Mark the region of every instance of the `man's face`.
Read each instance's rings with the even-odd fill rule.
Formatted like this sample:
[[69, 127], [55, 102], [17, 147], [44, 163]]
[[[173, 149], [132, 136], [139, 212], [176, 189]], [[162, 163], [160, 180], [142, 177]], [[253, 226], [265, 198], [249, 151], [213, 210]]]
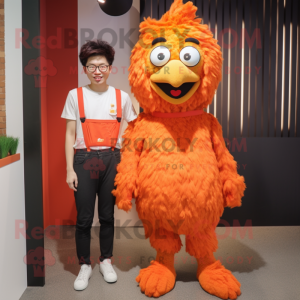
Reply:
[[105, 56], [99, 56], [101, 55], [97, 56], [93, 56], [88, 59], [86, 66], [90, 66], [92, 65], [97, 66], [108, 66], [106, 71], [102, 71], [98, 69], [101, 67], [97, 68], [94, 72], [90, 72], [87, 68], [88, 67], [83, 67], [85, 73], [88, 77], [92, 84], [100, 85], [105, 84], [108, 77], [111, 72], [112, 66], [109, 66], [109, 63], [107, 61]]

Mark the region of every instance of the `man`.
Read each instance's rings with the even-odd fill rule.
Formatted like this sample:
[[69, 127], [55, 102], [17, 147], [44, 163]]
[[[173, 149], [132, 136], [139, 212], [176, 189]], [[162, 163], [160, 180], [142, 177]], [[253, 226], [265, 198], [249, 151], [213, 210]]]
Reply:
[[[119, 132], [118, 139], [114, 149], [108, 146], [91, 146], [89, 153], [85, 142], [87, 138], [83, 135], [82, 124], [79, 111], [77, 88], [69, 91], [61, 117], [66, 119], [66, 130], [65, 149], [67, 168], [67, 184], [74, 192], [77, 212], [76, 231], [75, 235], [77, 255], [81, 269], [74, 283], [74, 290], [84, 290], [88, 285], [88, 281], [92, 273], [90, 254], [91, 228], [93, 221], [96, 194], [98, 194], [98, 214], [101, 227], [99, 236], [100, 244], [100, 271], [107, 282], [113, 282], [117, 281], [117, 275], [112, 267], [111, 260], [113, 249], [114, 225], [114, 211], [115, 197], [111, 192], [114, 188], [114, 181], [116, 174], [116, 165], [120, 162], [121, 130]], [[99, 40], [93, 40], [85, 43], [81, 48], [79, 56], [84, 71], [91, 83], [82, 87], [85, 119], [116, 120], [117, 116], [116, 108], [117, 108], [115, 88], [107, 84], [107, 80], [112, 69], [115, 51], [107, 42]], [[122, 115], [120, 129], [124, 120], [130, 122], [138, 118], [128, 94], [121, 90], [121, 97]], [[73, 147], [76, 151], [75, 156]]]

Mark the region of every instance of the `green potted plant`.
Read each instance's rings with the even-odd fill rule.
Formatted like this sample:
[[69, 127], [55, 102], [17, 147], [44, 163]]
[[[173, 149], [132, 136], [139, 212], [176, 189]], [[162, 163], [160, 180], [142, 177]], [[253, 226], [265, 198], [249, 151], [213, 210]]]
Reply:
[[16, 161], [20, 159], [20, 153], [16, 154], [19, 142], [19, 138], [15, 138], [11, 136], [0, 136], [0, 167], [2, 167], [6, 165]]

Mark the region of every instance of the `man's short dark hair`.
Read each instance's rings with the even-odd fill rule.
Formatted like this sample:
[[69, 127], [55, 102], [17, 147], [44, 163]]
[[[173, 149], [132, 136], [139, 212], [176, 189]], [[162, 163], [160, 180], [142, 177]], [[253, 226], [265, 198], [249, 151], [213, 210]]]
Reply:
[[114, 60], [115, 51], [113, 47], [108, 43], [99, 39], [96, 40], [92, 40], [88, 41], [83, 45], [82, 45], [79, 56], [80, 61], [83, 66], [86, 66], [89, 57], [98, 55], [105, 56], [107, 61], [111, 66]]

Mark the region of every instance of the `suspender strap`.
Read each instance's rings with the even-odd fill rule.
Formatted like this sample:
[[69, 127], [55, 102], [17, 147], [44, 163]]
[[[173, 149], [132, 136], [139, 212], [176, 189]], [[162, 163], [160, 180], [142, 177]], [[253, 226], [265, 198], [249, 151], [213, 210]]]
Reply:
[[117, 118], [118, 122], [121, 122], [122, 111], [121, 98], [121, 91], [119, 89], [115, 89], [116, 94], [117, 110]]
[[[116, 97], [117, 114], [117, 120], [120, 124], [121, 120], [122, 113], [121, 98], [121, 91], [119, 89], [115, 89]], [[115, 146], [111, 146], [113, 152], [114, 150]]]
[[83, 124], [85, 120], [84, 106], [83, 97], [83, 92], [82, 87], [78, 87], [80, 88], [77, 88], [78, 100], [79, 109], [80, 119]]
[[80, 87], [78, 88], [77, 89], [78, 103], [80, 118], [83, 132], [83, 136], [87, 149], [88, 152], [90, 152], [90, 149], [85, 140], [88, 136], [85, 120], [84, 105], [83, 96], [83, 92], [82, 87]]

